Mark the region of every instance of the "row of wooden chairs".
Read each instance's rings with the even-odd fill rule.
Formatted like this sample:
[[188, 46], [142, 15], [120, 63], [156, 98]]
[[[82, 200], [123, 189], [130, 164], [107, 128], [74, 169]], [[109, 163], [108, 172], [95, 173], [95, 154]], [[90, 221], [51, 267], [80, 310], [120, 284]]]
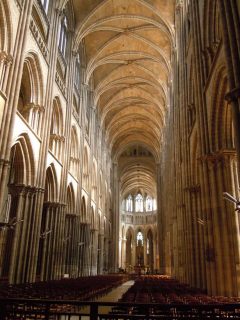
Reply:
[[136, 280], [134, 285], [124, 294], [120, 300], [122, 302], [150, 303], [169, 304], [193, 304], [197, 305], [204, 304], [225, 304], [238, 303], [240, 302], [240, 298], [232, 297], [210, 296], [206, 295], [201, 289], [192, 288], [185, 284], [182, 284], [175, 279], [171, 279], [165, 276], [157, 276], [152, 275], [150, 276], [142, 276]]
[[1, 285], [0, 290], [0, 298], [35, 298], [42, 299], [81, 300], [85, 301], [94, 300], [94, 298], [106, 293], [127, 280], [127, 277], [124, 275], [104, 275], [96, 276], [82, 277], [74, 279], [65, 279], [23, 284], [15, 285], [12, 286], [7, 284]]

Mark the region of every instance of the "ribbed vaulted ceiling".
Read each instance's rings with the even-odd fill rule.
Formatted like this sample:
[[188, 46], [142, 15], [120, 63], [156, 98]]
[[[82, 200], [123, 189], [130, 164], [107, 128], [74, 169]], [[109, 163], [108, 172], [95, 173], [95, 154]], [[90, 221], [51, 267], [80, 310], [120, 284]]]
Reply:
[[[92, 79], [94, 86], [94, 103], [100, 112], [102, 125], [105, 126], [108, 143], [111, 150], [113, 159], [118, 160], [125, 157], [120, 157], [125, 150], [137, 146], [142, 146], [152, 154], [157, 163], [161, 150], [161, 144], [162, 134], [168, 102], [168, 86], [171, 76], [171, 55], [173, 44], [174, 20], [175, 0], [73, 0], [76, 23], [76, 49], [81, 41], [85, 43], [87, 63], [85, 83]], [[135, 188], [146, 188], [155, 175], [154, 169], [148, 157], [143, 157], [134, 165], [135, 160], [130, 157], [128, 163], [121, 169], [122, 183], [122, 192], [124, 193]], [[130, 178], [130, 188], [128, 182]]]

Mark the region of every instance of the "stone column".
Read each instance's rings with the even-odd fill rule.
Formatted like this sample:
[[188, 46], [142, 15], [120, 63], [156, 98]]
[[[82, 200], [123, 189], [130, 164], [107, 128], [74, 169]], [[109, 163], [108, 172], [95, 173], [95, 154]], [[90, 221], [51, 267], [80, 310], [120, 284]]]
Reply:
[[84, 238], [83, 253], [82, 257], [83, 261], [83, 275], [85, 276], [89, 276], [90, 272], [90, 251], [89, 249], [91, 244], [90, 243], [90, 224], [86, 223], [84, 227]]
[[80, 229], [79, 240], [77, 244], [78, 248], [78, 276], [83, 276], [84, 268], [85, 250], [85, 223], [81, 223], [80, 225]]
[[154, 235], [153, 238], [153, 266], [154, 270], [153, 271], [157, 269], [158, 269], [158, 257], [157, 259], [158, 254], [158, 250], [157, 245], [158, 244], [157, 237], [156, 239]]
[[104, 237], [104, 244], [103, 259], [103, 269], [104, 273], [109, 270], [108, 256], [109, 246], [109, 239], [106, 237]]
[[238, 70], [240, 69], [240, 38], [239, 33], [240, 25], [237, 5], [237, 1], [220, 0], [218, 3], [222, 26], [223, 34], [223, 41], [227, 66], [229, 86], [230, 92], [226, 95], [226, 99], [231, 103], [233, 114], [233, 120], [235, 132], [235, 144], [237, 153], [238, 165], [238, 176], [240, 179], [240, 134], [239, 130], [240, 124], [240, 75]]
[[137, 263], [136, 258], [136, 242], [135, 238], [133, 240], [132, 238], [132, 243], [131, 256], [132, 266], [133, 268], [136, 264]]
[[18, 263], [15, 283], [22, 283], [26, 282], [26, 279], [25, 275], [27, 275], [27, 270], [29, 269], [30, 265], [33, 261], [29, 261], [29, 254], [31, 251], [30, 245], [31, 245], [30, 239], [33, 226], [33, 218], [34, 198], [34, 194], [35, 190], [32, 190], [29, 188], [26, 189], [24, 210], [22, 214], [22, 220], [23, 218], [21, 233], [20, 237], [18, 240], [19, 245], [18, 252]]
[[200, 218], [198, 218], [198, 212], [199, 214], [197, 203], [197, 197], [200, 191], [200, 186], [198, 185], [192, 185], [187, 188], [187, 190], [189, 194], [190, 201], [188, 210], [191, 212], [192, 226], [191, 240], [192, 244], [192, 249], [191, 247], [193, 257], [192, 276], [192, 280], [191, 284], [192, 286], [200, 288], [201, 287], [200, 282], [201, 284], [201, 253], [199, 239], [200, 238], [199, 231], [200, 233], [199, 224]]
[[30, 258], [32, 260], [32, 264], [30, 270], [29, 268], [28, 276], [26, 280], [28, 282], [33, 282], [36, 280], [37, 264], [38, 260], [39, 242], [41, 230], [41, 223], [43, 207], [44, 194], [44, 190], [38, 187], [35, 199], [33, 214], [33, 222], [34, 228], [33, 226], [32, 233], [31, 244], [32, 248]]
[[144, 259], [144, 266], [146, 267], [148, 265], [147, 254], [147, 235], [144, 235], [143, 247]]
[[104, 235], [102, 234], [98, 234], [98, 248], [97, 265], [97, 274], [103, 274], [104, 264], [104, 253], [105, 255], [104, 248]]
[[[9, 283], [11, 284], [15, 283], [16, 279], [16, 264], [18, 264], [19, 242], [20, 237], [21, 235], [22, 223], [17, 223], [14, 228], [14, 233], [13, 244], [11, 250], [11, 257], [9, 271], [8, 277], [9, 279]], [[17, 194], [17, 197], [15, 195], [15, 199], [18, 197], [18, 199], [16, 211], [16, 222], [23, 220], [23, 213], [25, 201], [25, 192], [24, 188], [17, 190], [17, 188], [14, 188], [13, 192]], [[7, 248], [4, 250], [8, 250]]]
[[116, 272], [118, 271], [118, 267], [119, 245], [119, 227], [120, 223], [119, 204], [119, 190], [118, 169], [118, 164], [114, 162], [113, 169], [113, 199], [115, 199], [113, 203], [113, 215], [112, 228], [113, 246], [112, 259], [113, 267], [113, 271]]
[[64, 237], [65, 217], [65, 212], [66, 208], [65, 204], [59, 203], [59, 205], [57, 209], [57, 215], [58, 213], [57, 221], [58, 221], [55, 234], [55, 251], [54, 268], [53, 266], [54, 272], [54, 279], [59, 279], [63, 277], [64, 271], [64, 242], [63, 244]]
[[159, 256], [159, 260], [160, 266], [159, 264], [160, 273], [165, 274], [166, 268], [164, 247], [165, 249], [164, 230], [165, 226], [164, 225], [164, 217], [163, 219], [164, 212], [161, 211], [162, 206], [161, 204], [161, 200], [160, 196], [162, 191], [161, 188], [162, 184], [161, 183], [161, 169], [160, 164], [157, 164], [157, 190], [157, 226], [158, 236]]
[[[13, 127], [16, 113], [21, 82], [21, 77], [15, 75], [21, 75], [23, 69], [25, 54], [25, 48], [31, 15], [33, 0], [29, 0], [24, 2], [21, 12], [18, 25], [13, 55], [12, 57], [7, 53], [1, 53], [1, 59], [2, 77], [0, 81], [1, 83], [1, 89], [7, 98], [1, 118], [0, 127], [0, 152], [1, 156], [0, 167], [0, 213], [4, 204], [4, 200], [8, 176], [8, 171], [9, 169], [7, 165], [10, 157]], [[9, 68], [10, 64], [12, 68]]]
[[11, 66], [13, 61], [13, 57], [8, 53], [4, 51], [0, 52], [0, 91], [3, 91], [1, 92], [6, 93], [7, 86], [9, 73], [10, 69]]
[[122, 251], [121, 249], [122, 255], [122, 265], [121, 265], [123, 269], [126, 269], [126, 241], [127, 241], [125, 237], [122, 239]]
[[96, 275], [97, 273], [97, 267], [98, 257], [100, 253], [101, 248], [99, 247], [98, 240], [98, 232], [95, 228], [92, 232], [93, 239], [92, 243], [91, 254], [91, 275]]
[[35, 254], [36, 246], [38, 249], [38, 238], [36, 238], [38, 224], [36, 223], [37, 219], [36, 210], [37, 212], [36, 204], [38, 204], [39, 196], [41, 199], [41, 191], [35, 188], [25, 187], [10, 186], [10, 190], [12, 197], [12, 202], [10, 210], [12, 218], [17, 207], [17, 214], [14, 219], [10, 218], [10, 220], [8, 228], [13, 231], [13, 248], [6, 247], [5, 250], [11, 250], [11, 258], [9, 276], [9, 283], [19, 283], [28, 282], [32, 279], [35, 279], [35, 274], [34, 265], [36, 264], [37, 258]]
[[206, 157], [208, 168], [209, 186], [211, 191], [210, 196], [209, 203], [211, 203], [211, 212], [208, 213], [207, 220], [207, 241], [205, 249], [205, 257], [207, 265], [207, 285], [209, 293], [215, 295], [238, 296], [238, 281], [237, 283], [239, 266], [239, 249], [236, 250], [239, 239], [238, 232], [231, 232], [236, 229], [237, 231], [238, 227], [233, 207], [222, 199], [222, 192], [233, 189], [233, 181], [231, 181], [231, 165], [232, 151], [226, 152], [217, 154]]

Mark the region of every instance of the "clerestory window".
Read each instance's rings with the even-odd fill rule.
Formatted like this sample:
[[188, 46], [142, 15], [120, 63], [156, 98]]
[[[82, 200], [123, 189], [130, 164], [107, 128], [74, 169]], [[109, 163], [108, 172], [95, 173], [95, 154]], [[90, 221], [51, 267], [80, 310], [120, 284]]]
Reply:
[[135, 198], [135, 211], [138, 212], [143, 212], [143, 198], [141, 194], [139, 192]]
[[46, 14], [48, 13], [49, 4], [49, 0], [40, 0], [43, 8]]
[[80, 88], [81, 73], [80, 64], [80, 54], [78, 53], [76, 58], [75, 71], [75, 84], [77, 88]]
[[126, 201], [126, 211], [131, 212], [133, 211], [133, 200], [131, 195], [129, 195]]
[[153, 209], [153, 199], [149, 196], [147, 196], [146, 201], [146, 211], [152, 211]]
[[65, 59], [66, 56], [66, 52], [67, 40], [67, 20], [66, 16], [64, 16], [61, 22], [60, 33], [58, 46], [60, 51]]

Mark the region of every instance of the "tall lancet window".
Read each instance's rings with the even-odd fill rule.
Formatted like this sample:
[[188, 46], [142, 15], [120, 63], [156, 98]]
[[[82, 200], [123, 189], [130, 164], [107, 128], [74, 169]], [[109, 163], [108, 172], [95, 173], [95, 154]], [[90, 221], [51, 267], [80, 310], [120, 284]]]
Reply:
[[149, 196], [147, 196], [146, 201], [146, 211], [152, 211], [153, 209], [153, 199]]
[[138, 212], [143, 212], [143, 198], [141, 194], [139, 192], [135, 198], [135, 211]]
[[66, 56], [66, 52], [67, 40], [67, 18], [65, 14], [61, 22], [60, 33], [58, 46], [60, 51], [65, 59]]
[[133, 200], [131, 195], [130, 194], [126, 200], [126, 211], [131, 212], [133, 211]]
[[76, 58], [75, 69], [75, 81], [74, 79], [75, 84], [78, 89], [80, 88], [81, 76], [81, 71], [80, 58], [80, 54], [78, 53]]

